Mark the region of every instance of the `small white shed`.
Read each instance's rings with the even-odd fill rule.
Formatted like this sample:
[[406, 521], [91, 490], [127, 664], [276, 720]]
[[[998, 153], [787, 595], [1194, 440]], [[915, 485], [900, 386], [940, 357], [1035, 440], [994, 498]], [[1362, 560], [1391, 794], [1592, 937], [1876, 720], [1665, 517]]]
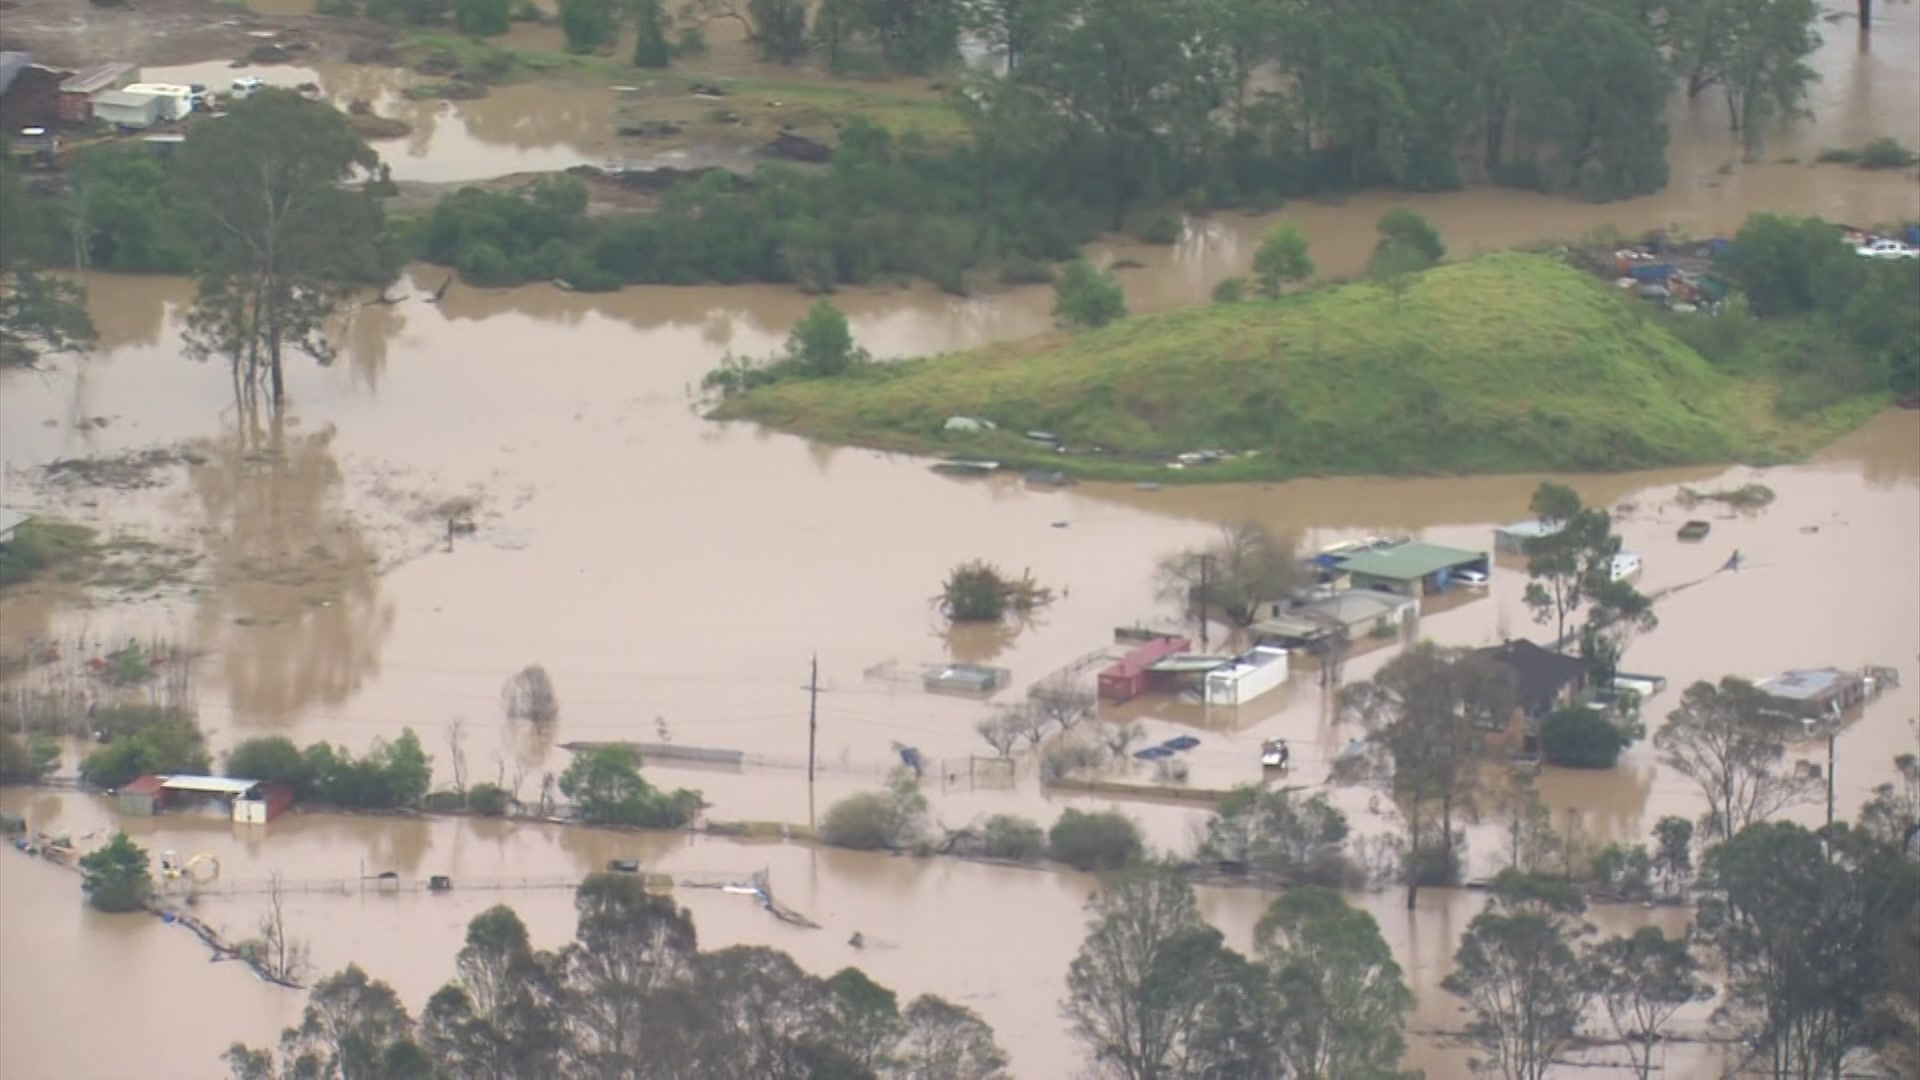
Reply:
[[175, 121], [187, 118], [193, 111], [194, 91], [187, 85], [157, 83], [135, 83], [124, 88], [124, 92], [135, 94], [150, 94], [160, 99], [159, 120], [164, 121]]
[[1239, 706], [1250, 702], [1285, 682], [1289, 673], [1288, 652], [1284, 649], [1271, 646], [1259, 646], [1227, 664], [1206, 674], [1204, 694], [1207, 705]]
[[93, 99], [93, 113], [96, 119], [122, 128], [143, 129], [158, 123], [163, 115], [163, 100], [159, 95], [148, 93], [135, 93], [124, 90], [108, 90], [95, 95]]

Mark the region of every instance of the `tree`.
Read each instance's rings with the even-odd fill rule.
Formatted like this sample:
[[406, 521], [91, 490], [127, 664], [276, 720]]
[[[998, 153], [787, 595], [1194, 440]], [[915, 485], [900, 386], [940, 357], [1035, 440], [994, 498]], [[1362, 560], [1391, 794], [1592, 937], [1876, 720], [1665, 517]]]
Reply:
[[1048, 833], [1049, 851], [1053, 859], [1081, 870], [1116, 870], [1138, 862], [1144, 855], [1144, 842], [1137, 825], [1126, 815], [1113, 811], [1084, 812], [1070, 807], [1065, 810]]
[[1693, 872], [1691, 845], [1693, 834], [1693, 823], [1685, 818], [1667, 815], [1655, 823], [1656, 850], [1653, 857], [1655, 871], [1661, 877], [1667, 896], [1674, 896], [1682, 893]]
[[1393, 299], [1395, 313], [1399, 311], [1404, 297], [1411, 288], [1414, 276], [1426, 268], [1426, 259], [1412, 244], [1402, 241], [1393, 241], [1375, 252], [1369, 264], [1368, 274], [1375, 284], [1389, 293]]
[[1612, 768], [1628, 742], [1620, 729], [1598, 710], [1581, 707], [1555, 709], [1544, 718], [1540, 728], [1541, 750], [1547, 761], [1556, 766], [1587, 769]]
[[558, 780], [560, 792], [574, 802], [577, 814], [586, 822], [638, 825], [657, 827], [678, 827], [689, 822], [702, 806], [699, 792], [686, 789], [664, 792], [650, 784], [640, 773], [641, 757], [630, 743], [601, 744], [578, 754]]
[[1057, 324], [1067, 327], [1098, 328], [1126, 317], [1128, 313], [1123, 287], [1111, 272], [1096, 270], [1083, 259], [1075, 259], [1067, 264], [1055, 280], [1055, 300], [1053, 316]]
[[457, 978], [433, 994], [422, 1017], [422, 1039], [438, 1064], [458, 1080], [508, 1080], [513, 1077], [556, 1074], [564, 1041], [554, 957], [533, 952], [525, 925], [511, 909], [497, 904], [470, 920], [464, 944], [456, 960]]
[[0, 785], [34, 783], [53, 771], [59, 763], [61, 752], [59, 742], [50, 736], [34, 735], [24, 742], [10, 732], [0, 732]]
[[1732, 244], [1715, 259], [1739, 284], [1755, 314], [1763, 316], [1803, 313], [1822, 308], [1837, 309], [1850, 294], [1856, 292], [1867, 269], [1846, 243], [1840, 229], [1817, 218], [1799, 218], [1770, 214], [1753, 214], [1743, 223]]
[[1395, 1080], [1403, 1075], [1396, 1067], [1405, 1050], [1404, 1030], [1414, 999], [1372, 915], [1349, 906], [1337, 891], [1317, 886], [1292, 889], [1266, 911], [1255, 932], [1256, 948], [1272, 978], [1278, 1005], [1270, 1017], [1278, 1022], [1277, 1041], [1289, 1075], [1306, 1080]]
[[1407, 832], [1405, 873], [1408, 910], [1414, 908], [1420, 884], [1450, 884], [1458, 879], [1458, 836], [1453, 825], [1455, 811], [1473, 808], [1479, 785], [1479, 763], [1471, 750], [1481, 730], [1505, 728], [1514, 708], [1515, 690], [1510, 672], [1464, 650], [1445, 650], [1423, 642], [1387, 663], [1372, 680], [1342, 688], [1338, 701], [1343, 719], [1358, 722], [1368, 733], [1368, 753], [1364, 763], [1372, 779], [1392, 795]]
[[308, 759], [293, 741], [283, 736], [264, 736], [239, 742], [227, 754], [225, 774], [232, 777], [283, 783], [294, 792], [296, 799], [313, 795], [313, 777]]
[[1920, 864], [1875, 851], [1842, 832], [1831, 855], [1819, 837], [1792, 823], [1754, 822], [1712, 850], [1706, 856], [1699, 922], [1703, 938], [1715, 948], [1728, 972], [1727, 996], [1733, 1009], [1748, 1019], [1759, 1049], [1775, 1075], [1815, 1079], [1837, 1072], [1848, 1053], [1873, 1041], [1870, 1011], [1889, 974], [1888, 931], [1920, 918]]
[[289, 91], [268, 88], [233, 105], [226, 117], [201, 126], [180, 154], [175, 169], [178, 195], [199, 224], [198, 296], [187, 321], [187, 349], [195, 358], [225, 357], [232, 366], [236, 400], [244, 407], [253, 402], [253, 389], [264, 375], [270, 387], [272, 404], [277, 410], [285, 397], [284, 354], [293, 349], [326, 364], [335, 355], [324, 329], [354, 287], [390, 276], [389, 256], [381, 241], [381, 207], [370, 193], [345, 186], [357, 170], [372, 172], [379, 160], [337, 109]]
[[506, 33], [511, 29], [512, 7], [510, 0], [455, 0], [454, 7], [455, 26], [462, 32], [473, 37], [498, 36]]
[[1301, 800], [1287, 790], [1251, 784], [1235, 788], [1219, 805], [1207, 824], [1200, 851], [1204, 858], [1245, 863], [1288, 884], [1310, 884], [1338, 887], [1358, 885], [1359, 872], [1346, 855], [1346, 842], [1350, 830], [1345, 815], [1331, 805], [1323, 792]]
[[258, 923], [261, 936], [261, 947], [257, 958], [270, 978], [296, 986], [309, 965], [309, 951], [305, 943], [292, 938], [287, 927], [283, 879], [279, 871], [272, 871], [269, 880], [268, 905]]
[[1665, 764], [1696, 782], [1708, 802], [1707, 832], [1723, 840], [1809, 796], [1815, 783], [1810, 776], [1784, 763], [1795, 721], [1783, 711], [1769, 708], [1767, 696], [1747, 681], [1729, 675], [1717, 685], [1699, 681], [1686, 690], [1680, 703], [1653, 738]]
[[957, 565], [951, 569], [935, 602], [945, 616], [954, 622], [997, 622], [1010, 612], [1024, 616], [1051, 603], [1054, 597], [1051, 590], [1037, 584], [1030, 571], [1017, 578], [1011, 577], [989, 563], [977, 560]]
[[1010, 859], [1025, 862], [1036, 860], [1046, 855], [1048, 843], [1046, 831], [1030, 819], [1011, 814], [997, 814], [987, 819], [981, 829], [979, 848], [981, 854], [991, 858]]
[[1674, 55], [1682, 60], [1691, 96], [1717, 82], [1724, 88], [1730, 129], [1741, 134], [1750, 157], [1758, 150], [1767, 127], [1775, 120], [1790, 120], [1801, 114], [1808, 88], [1818, 77], [1805, 60], [1820, 44], [1815, 22], [1822, 10], [1816, 0], [1757, 0], [1748, 4], [1729, 0], [1695, 0], [1676, 5], [1682, 16], [1674, 20]]
[[1098, 699], [1092, 690], [1066, 683], [1042, 682], [1031, 688], [1028, 694], [1028, 703], [1034, 713], [1048, 723], [1058, 727], [1062, 733], [1070, 732], [1081, 723], [1098, 717], [1099, 709]]
[[190, 718], [173, 718], [149, 725], [129, 736], [118, 739], [90, 753], [81, 764], [80, 773], [83, 780], [96, 787], [117, 788], [145, 773], [171, 773], [202, 774], [210, 770], [211, 760], [202, 734]]
[[855, 345], [846, 316], [826, 299], [815, 301], [805, 317], [792, 328], [787, 341], [785, 358], [808, 377], [829, 377], [841, 374], [854, 367], [866, 363], [870, 358], [866, 352]]
[[1156, 595], [1161, 601], [1179, 604], [1185, 610], [1220, 611], [1233, 624], [1245, 628], [1260, 620], [1262, 605], [1286, 602], [1293, 590], [1312, 581], [1309, 572], [1297, 555], [1297, 538], [1276, 534], [1260, 525], [1249, 522], [1223, 527], [1220, 539], [1210, 546], [1185, 550], [1161, 558], [1156, 568]]
[[1654, 1065], [1653, 1050], [1674, 1014], [1686, 1004], [1712, 997], [1712, 989], [1698, 979], [1699, 964], [1686, 937], [1668, 938], [1656, 927], [1643, 927], [1631, 935], [1616, 936], [1598, 944], [1587, 957], [1594, 988], [1616, 1034], [1627, 1047], [1631, 1061], [1642, 1080], [1649, 1080]]
[[[395, 991], [385, 982], [371, 979], [357, 964], [319, 981], [312, 989], [299, 1026], [285, 1029], [280, 1042], [281, 1075], [290, 1078], [355, 1078], [359, 1077], [424, 1078], [430, 1075], [430, 1063], [414, 1039], [414, 1023]], [[228, 1053], [229, 1064], [263, 1054], [236, 1044]]]
[[1003, 710], [995, 710], [992, 714], [981, 719], [976, 725], [976, 731], [1001, 758], [1011, 757], [1012, 749], [1021, 736], [1021, 719], [1013, 713]]
[[1085, 1045], [1091, 1062], [1105, 1074], [1132, 1080], [1191, 1075], [1184, 1064], [1201, 1052], [1194, 1040], [1216, 991], [1216, 975], [1227, 957], [1219, 933], [1200, 917], [1191, 886], [1171, 868], [1141, 867], [1109, 882], [1090, 901], [1087, 937], [1068, 971], [1068, 996], [1061, 1009], [1075, 1036]]
[[860, 850], [898, 850], [912, 846], [924, 836], [927, 826], [927, 801], [911, 772], [896, 768], [885, 790], [857, 793], [832, 804], [821, 824], [821, 838], [828, 844]]
[[669, 1011], [653, 1008], [661, 992], [690, 978], [698, 944], [690, 915], [667, 898], [650, 895], [637, 875], [595, 874], [585, 880], [576, 894], [577, 940], [562, 951], [559, 963], [568, 987], [567, 1021], [571, 1036], [573, 1060], [594, 1074], [623, 1076], [656, 1039], [664, 1043], [675, 1018]]
[[1632, 640], [1639, 635], [1656, 629], [1660, 621], [1653, 610], [1652, 601], [1626, 580], [1611, 580], [1611, 572], [1603, 562], [1596, 570], [1597, 582], [1586, 591], [1591, 604], [1587, 621], [1581, 630], [1580, 642], [1581, 654], [1588, 664], [1590, 685], [1611, 686], [1618, 672], [1618, 666]]
[[1312, 276], [1315, 268], [1309, 253], [1308, 241], [1297, 225], [1290, 221], [1283, 222], [1267, 233], [1254, 257], [1253, 270], [1263, 293], [1269, 297], [1277, 298], [1286, 284], [1296, 283]]
[[1909, 857], [1920, 856], [1920, 754], [1902, 753], [1893, 759], [1897, 779], [1875, 786], [1873, 797], [1860, 811], [1860, 828], [1865, 834], [1894, 851]]
[[1646, 22], [1600, 4], [1574, 3], [1554, 6], [1558, 14], [1538, 33], [1525, 36], [1502, 68], [1512, 74], [1515, 132], [1538, 149], [1533, 166], [1545, 188], [1572, 189], [1595, 199], [1610, 200], [1658, 190], [1668, 181], [1666, 107], [1673, 78]]
[[0, 219], [8, 223], [0, 232], [0, 368], [32, 364], [40, 353], [85, 348], [93, 344], [94, 334], [81, 289], [71, 282], [45, 276], [43, 272], [52, 262], [59, 245], [51, 217], [30, 207], [10, 148], [6, 148], [5, 160], [0, 162]]
[[923, 74], [953, 59], [957, 53], [960, 24], [959, 0], [887, 0], [866, 5], [863, 20], [877, 41], [887, 62], [896, 69], [910, 73]]
[[629, 7], [636, 25], [636, 38], [632, 62], [640, 68], [664, 69], [670, 65], [672, 54], [666, 31], [666, 17], [661, 0], [629, 0]]
[[116, 832], [109, 842], [101, 848], [80, 858], [78, 865], [83, 874], [82, 890], [94, 909], [106, 912], [126, 912], [140, 909], [153, 891], [148, 852], [136, 844], [123, 832]]
[[857, 968], [847, 967], [825, 980], [835, 1021], [835, 1042], [843, 1053], [861, 1068], [872, 1070], [884, 1063], [890, 1050], [901, 1036], [903, 1028], [896, 995], [890, 990], [878, 984]]
[[1620, 539], [1612, 533], [1611, 519], [1604, 510], [1585, 508], [1571, 489], [1550, 481], [1541, 483], [1530, 504], [1538, 520], [1551, 531], [1527, 538], [1522, 549], [1527, 556], [1529, 581], [1524, 600], [1539, 622], [1556, 624], [1556, 647], [1565, 647], [1567, 622], [1586, 602], [1590, 594], [1608, 581], [1612, 557], [1619, 552]]
[[962, 0], [960, 8], [962, 26], [1005, 58], [1009, 72], [1017, 72], [1026, 54], [1041, 37], [1055, 29], [1063, 4], [1058, 0]]
[[1420, 214], [1404, 206], [1395, 206], [1384, 212], [1375, 225], [1380, 238], [1376, 246], [1374, 257], [1376, 261], [1386, 252], [1397, 245], [1412, 253], [1417, 269], [1425, 269], [1436, 264], [1444, 258], [1447, 249], [1437, 229]]
[[895, 1056], [904, 1075], [920, 1080], [1004, 1080], [1008, 1075], [1006, 1054], [999, 1048], [991, 1028], [972, 1010], [931, 995], [923, 995], [911, 1001], [904, 1015], [905, 1031]]
[[503, 685], [501, 697], [503, 710], [509, 720], [525, 720], [540, 726], [551, 724], [558, 718], [558, 705], [553, 683], [543, 666], [533, 663], [507, 679]]
[[791, 65], [807, 53], [806, 10], [804, 0], [747, 0], [754, 30], [753, 38], [758, 42], [761, 59]]
[[1593, 991], [1571, 943], [1584, 931], [1572, 921], [1584, 908], [1584, 902], [1572, 886], [1505, 870], [1495, 881], [1492, 905], [1472, 920], [1455, 956], [1455, 969], [1441, 984], [1447, 992], [1463, 999], [1472, 1016], [1468, 1036], [1490, 1054], [1492, 1064], [1506, 1080], [1545, 1080], [1557, 1054], [1573, 1040]]
[[587, 53], [613, 43], [618, 33], [617, 10], [612, 0], [559, 0], [559, 19], [568, 52]]

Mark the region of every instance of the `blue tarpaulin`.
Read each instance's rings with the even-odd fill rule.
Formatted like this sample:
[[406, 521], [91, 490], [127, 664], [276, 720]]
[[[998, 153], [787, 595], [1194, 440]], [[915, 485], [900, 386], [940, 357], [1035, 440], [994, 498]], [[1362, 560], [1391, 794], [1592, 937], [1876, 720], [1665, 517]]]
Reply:
[[1166, 750], [1178, 752], [1190, 749], [1198, 745], [1201, 740], [1192, 736], [1183, 735], [1168, 740], [1161, 744]]

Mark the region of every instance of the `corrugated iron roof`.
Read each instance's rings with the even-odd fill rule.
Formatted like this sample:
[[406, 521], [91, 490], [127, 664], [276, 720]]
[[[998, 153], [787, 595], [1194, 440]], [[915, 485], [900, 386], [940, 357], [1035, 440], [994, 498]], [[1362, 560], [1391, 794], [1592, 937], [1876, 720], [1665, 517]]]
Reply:
[[1366, 552], [1344, 560], [1341, 567], [1347, 572], [1392, 580], [1416, 580], [1442, 570], [1483, 561], [1486, 557], [1484, 553], [1446, 547], [1415, 541], [1410, 541], [1384, 550]]
[[205, 776], [183, 775], [166, 777], [162, 786], [166, 790], [228, 795], [242, 795], [259, 785], [261, 780]]
[[5, 93], [20, 73], [31, 65], [31, 55], [25, 52], [6, 51], [0, 53], [0, 94]]
[[1831, 667], [1815, 669], [1791, 669], [1761, 683], [1758, 688], [1771, 696], [1800, 701], [1816, 701], [1855, 680], [1857, 676]]
[[24, 512], [5, 507], [0, 507], [0, 538], [5, 538], [20, 526], [31, 520], [32, 516]]
[[133, 64], [121, 62], [100, 65], [77, 74], [62, 83], [59, 89], [62, 93], [89, 94], [111, 86], [122, 77], [135, 70]]

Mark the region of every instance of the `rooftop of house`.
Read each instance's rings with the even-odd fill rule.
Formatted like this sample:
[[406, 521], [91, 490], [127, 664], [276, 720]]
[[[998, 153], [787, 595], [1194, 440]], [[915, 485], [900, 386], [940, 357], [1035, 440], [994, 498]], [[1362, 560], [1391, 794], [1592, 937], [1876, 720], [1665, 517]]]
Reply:
[[0, 507], [0, 540], [5, 540], [18, 528], [32, 519], [32, 515], [7, 507]]
[[1530, 709], [1541, 708], [1552, 702], [1565, 687], [1577, 684], [1586, 674], [1586, 665], [1579, 659], [1558, 654], [1527, 640], [1510, 640], [1500, 645], [1477, 649], [1473, 655], [1488, 659], [1507, 667], [1516, 676], [1516, 692], [1521, 702]]
[[1410, 541], [1382, 550], [1368, 551], [1344, 560], [1341, 565], [1345, 572], [1390, 580], [1410, 581], [1422, 578], [1442, 570], [1485, 562], [1485, 553]]
[[1797, 701], [1817, 701], [1844, 690], [1860, 680], [1858, 675], [1835, 668], [1827, 667], [1814, 669], [1791, 669], [1759, 683], [1759, 689], [1772, 696]]
[[179, 775], [165, 777], [161, 787], [170, 791], [185, 791], [224, 795], [243, 795], [260, 785], [261, 781], [250, 779], [189, 775]]
[[1538, 519], [1532, 519], [1499, 527], [1496, 532], [1523, 538], [1537, 538], [1556, 534], [1564, 528], [1564, 523], [1552, 523]]
[[135, 70], [131, 63], [107, 63], [82, 71], [63, 82], [59, 88], [62, 93], [90, 94], [108, 87]]

